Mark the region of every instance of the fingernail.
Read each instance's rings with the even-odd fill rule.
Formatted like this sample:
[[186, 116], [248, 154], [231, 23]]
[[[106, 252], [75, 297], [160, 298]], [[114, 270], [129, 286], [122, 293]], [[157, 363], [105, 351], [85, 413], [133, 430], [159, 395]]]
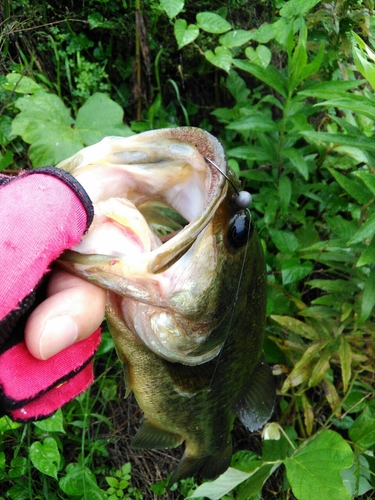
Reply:
[[46, 321], [39, 343], [39, 349], [41, 357], [45, 360], [71, 345], [76, 341], [78, 334], [78, 329], [76, 324], [72, 317], [68, 316], [57, 316], [59, 317], [52, 318]]

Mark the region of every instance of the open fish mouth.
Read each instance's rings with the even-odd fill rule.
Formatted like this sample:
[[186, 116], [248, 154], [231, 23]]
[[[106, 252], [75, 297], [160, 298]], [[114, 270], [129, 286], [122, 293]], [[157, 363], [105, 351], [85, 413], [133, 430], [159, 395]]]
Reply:
[[219, 141], [210, 134], [200, 129], [188, 127], [156, 130], [125, 138], [107, 137], [97, 144], [86, 148], [56, 166], [71, 173], [84, 187], [94, 204], [95, 214], [94, 220], [87, 234], [73, 252], [66, 252], [60, 261], [64, 267], [122, 297], [121, 302], [122, 314], [128, 325], [152, 351], [170, 361], [193, 365], [203, 363], [215, 357], [223, 345], [223, 339], [213, 333], [222, 323], [225, 312], [219, 315], [217, 297], [223, 288], [219, 271], [224, 255], [217, 245], [228, 217], [216, 217], [220, 206], [227, 198], [228, 185], [225, 178], [212, 162], [225, 173], [227, 169], [224, 151]]

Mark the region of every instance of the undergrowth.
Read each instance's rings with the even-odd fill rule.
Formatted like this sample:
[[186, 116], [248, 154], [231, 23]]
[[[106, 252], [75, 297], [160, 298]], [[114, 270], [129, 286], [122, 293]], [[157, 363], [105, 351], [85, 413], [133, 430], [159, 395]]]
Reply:
[[[166, 494], [166, 478], [175, 455], [147, 455], [160, 463], [154, 478], [137, 478], [138, 459], [128, 451], [110, 458], [123, 428], [114, 416], [122, 406], [118, 379], [122, 376], [107, 334], [97, 357], [97, 380], [92, 389], [45, 421], [24, 426], [0, 418], [0, 495], [11, 500], [46, 498], [186, 498], [334, 500], [374, 498], [375, 477], [374, 322], [375, 288], [375, 151], [374, 132], [375, 110], [375, 21], [372, 1], [277, 0], [270, 2], [154, 0], [133, 4], [111, 0], [104, 2], [67, 2], [63, 12], [56, 3], [43, 1], [38, 7], [28, 0], [4, 1], [1, 39], [0, 171], [13, 172], [25, 167], [54, 164], [106, 135], [127, 135], [147, 129], [185, 125], [200, 126], [215, 134], [224, 144], [229, 163], [253, 195], [252, 213], [266, 254], [269, 287], [267, 337], [264, 350], [278, 385], [278, 406], [270, 423], [255, 438], [241, 436], [241, 445], [233, 457], [232, 466], [220, 479], [197, 487], [193, 480], [185, 481]], [[129, 427], [137, 412], [134, 406], [123, 425]]]

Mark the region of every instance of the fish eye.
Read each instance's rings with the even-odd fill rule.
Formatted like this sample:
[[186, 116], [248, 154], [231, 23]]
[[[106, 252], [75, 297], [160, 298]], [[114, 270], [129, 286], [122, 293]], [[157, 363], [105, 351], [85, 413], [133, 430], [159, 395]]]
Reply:
[[251, 219], [250, 210], [244, 210], [234, 215], [230, 221], [229, 226], [227, 237], [228, 242], [233, 249], [238, 249], [245, 245], [250, 239], [252, 231]]

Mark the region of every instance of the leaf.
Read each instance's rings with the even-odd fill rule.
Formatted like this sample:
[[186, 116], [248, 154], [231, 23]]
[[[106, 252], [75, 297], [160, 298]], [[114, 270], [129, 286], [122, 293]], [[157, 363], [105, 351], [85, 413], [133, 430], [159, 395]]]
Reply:
[[292, 184], [288, 176], [284, 174], [280, 177], [279, 182], [279, 191], [281, 214], [286, 214], [289, 208], [292, 192]]
[[178, 48], [180, 49], [185, 46], [192, 42], [198, 37], [199, 33], [199, 28], [194, 24], [190, 24], [188, 27], [186, 20], [182, 19], [177, 19], [174, 25], [174, 33], [176, 40], [178, 44]]
[[284, 328], [288, 330], [297, 335], [301, 336], [310, 340], [316, 340], [319, 338], [317, 333], [314, 328], [304, 322], [289, 316], [270, 315], [271, 319], [275, 321]]
[[243, 45], [253, 38], [254, 33], [250, 31], [240, 29], [238, 30], [233, 30], [226, 33], [219, 38], [219, 43], [224, 46], [228, 48], [238, 47]]
[[298, 500], [324, 500], [331, 499], [350, 500], [350, 495], [344, 485], [339, 471], [349, 468], [353, 463], [353, 453], [348, 443], [337, 433], [327, 429], [307, 444], [296, 451], [293, 456], [284, 460], [288, 480], [291, 486], [293, 493]]
[[248, 59], [255, 64], [264, 68], [267, 68], [271, 60], [272, 54], [269, 48], [264, 45], [258, 45], [255, 50], [251, 47], [246, 47], [245, 54]]
[[359, 325], [362, 325], [370, 316], [373, 309], [375, 305], [375, 273], [371, 272], [367, 278], [365, 282], [363, 294], [362, 299], [361, 310], [359, 320]]
[[241, 131], [248, 131], [252, 130], [260, 132], [275, 131], [277, 127], [274, 121], [270, 118], [259, 112], [256, 112], [251, 115], [243, 117], [237, 120], [232, 121], [231, 123], [226, 126], [227, 129]]
[[283, 157], [287, 158], [302, 176], [307, 181], [309, 174], [308, 166], [305, 159], [299, 149], [293, 148], [287, 148], [282, 151]]
[[181, 11], [184, 7], [184, 0], [160, 0], [160, 4], [161, 6], [168, 16], [171, 19], [177, 16]]
[[366, 249], [362, 254], [358, 260], [356, 265], [359, 267], [368, 264], [374, 263], [375, 261], [375, 236], [373, 236], [371, 240], [371, 241]]
[[375, 213], [373, 213], [367, 220], [358, 230], [347, 243], [347, 246], [351, 246], [373, 236], [375, 233]]
[[352, 353], [350, 344], [343, 335], [340, 338], [340, 344], [338, 353], [340, 360], [342, 377], [343, 385], [343, 390], [345, 394], [347, 390], [349, 385], [351, 375], [351, 371]]
[[229, 49], [225, 47], [219, 46], [215, 48], [215, 54], [210, 50], [206, 51], [205, 54], [206, 59], [212, 64], [228, 72], [229, 73], [231, 67], [232, 61], [232, 55]]
[[334, 169], [328, 168], [329, 172], [330, 172], [341, 187], [360, 204], [365, 204], [369, 202], [372, 197], [372, 193], [361, 183], [354, 177], [350, 176], [346, 176], [338, 172]]
[[[301, 133], [306, 139], [310, 139], [315, 142], [333, 143], [336, 148], [339, 145], [345, 145], [361, 149], [365, 149], [367, 151], [375, 151], [375, 144], [373, 139], [369, 138], [364, 135], [359, 135], [339, 134], [324, 132], [307, 131], [303, 131], [299, 133]], [[234, 59], [234, 64], [236, 61]]]
[[373, 173], [366, 171], [358, 171], [353, 173], [355, 176], [361, 179], [361, 180], [372, 193], [374, 196], [375, 194], [375, 176]]
[[[363, 41], [360, 37], [353, 32], [353, 36], [357, 43], [363, 50], [354, 44], [352, 46], [352, 51], [355, 64], [357, 69], [367, 80], [374, 90], [375, 88], [375, 70], [374, 61], [375, 55], [371, 50]], [[367, 59], [370, 58], [370, 61]]]
[[282, 264], [282, 280], [284, 285], [299, 281], [310, 274], [313, 268], [313, 264], [307, 261], [302, 263], [298, 258], [291, 258], [286, 260]]
[[65, 431], [63, 425], [63, 415], [61, 409], [59, 409], [50, 417], [46, 419], [34, 422], [34, 425], [40, 429], [47, 432], [58, 432], [65, 433]]
[[17, 93], [26, 94], [32, 94], [43, 88], [32, 79], [28, 77], [22, 75], [18, 73], [10, 73], [6, 75], [6, 83], [3, 83], [2, 86], [5, 89], [9, 91], [13, 91]]
[[291, 0], [286, 2], [279, 12], [281, 16], [289, 18], [296, 17], [307, 12], [312, 9], [315, 5], [319, 3], [320, 0]]
[[73, 463], [72, 463], [67, 466], [67, 472], [66, 476], [62, 477], [59, 482], [59, 485], [63, 492], [74, 497], [84, 495], [84, 499], [97, 500], [107, 500], [107, 494], [97, 486], [95, 475], [87, 467]]
[[270, 229], [269, 231], [273, 242], [280, 251], [287, 254], [293, 254], [297, 250], [299, 246], [299, 242], [297, 238], [293, 233], [285, 231]]
[[349, 94], [344, 97], [333, 99], [327, 100], [321, 103], [316, 104], [316, 106], [335, 107], [341, 109], [347, 109], [356, 113], [361, 114], [370, 118], [370, 119], [375, 120], [375, 100], [366, 96], [353, 94]]
[[232, 29], [231, 24], [224, 19], [224, 18], [217, 14], [210, 12], [203, 12], [197, 14], [196, 18], [198, 26], [204, 31], [215, 34], [221, 34], [226, 32]]
[[368, 405], [360, 416], [356, 419], [354, 423], [351, 427], [349, 431], [349, 437], [359, 446], [365, 450], [369, 448], [375, 444], [375, 409]]
[[239, 59], [233, 59], [233, 64], [237, 67], [251, 74], [274, 89], [278, 92], [284, 97], [287, 97], [286, 85], [286, 81], [284, 76], [272, 65], [266, 68], [266, 69], [251, 62]]
[[119, 136], [126, 137], [133, 134], [129, 127], [123, 125], [123, 119], [124, 113], [122, 108], [106, 94], [102, 93], [96, 93], [89, 97], [82, 107], [78, 110], [75, 126], [75, 128], [79, 130], [79, 134], [83, 142], [86, 146], [91, 145], [102, 140], [104, 136]]
[[32, 462], [35, 467], [41, 472], [46, 475], [53, 477], [57, 480], [57, 473], [59, 469], [60, 463], [60, 453], [58, 449], [57, 444], [54, 438], [50, 437], [46, 437], [42, 443], [38, 441], [32, 443], [29, 449], [29, 455]]
[[[229, 467], [225, 473], [224, 473], [215, 480], [210, 482], [204, 483], [196, 489], [192, 495], [188, 496], [186, 500], [193, 498], [206, 497], [212, 500], [218, 500], [228, 493], [241, 483], [251, 477], [256, 475], [253, 479], [258, 483], [256, 486], [261, 489], [265, 481], [280, 464], [281, 462], [275, 464], [265, 463], [258, 461], [254, 461], [252, 472], [245, 472]], [[260, 473], [259, 475], [255, 474]]]

